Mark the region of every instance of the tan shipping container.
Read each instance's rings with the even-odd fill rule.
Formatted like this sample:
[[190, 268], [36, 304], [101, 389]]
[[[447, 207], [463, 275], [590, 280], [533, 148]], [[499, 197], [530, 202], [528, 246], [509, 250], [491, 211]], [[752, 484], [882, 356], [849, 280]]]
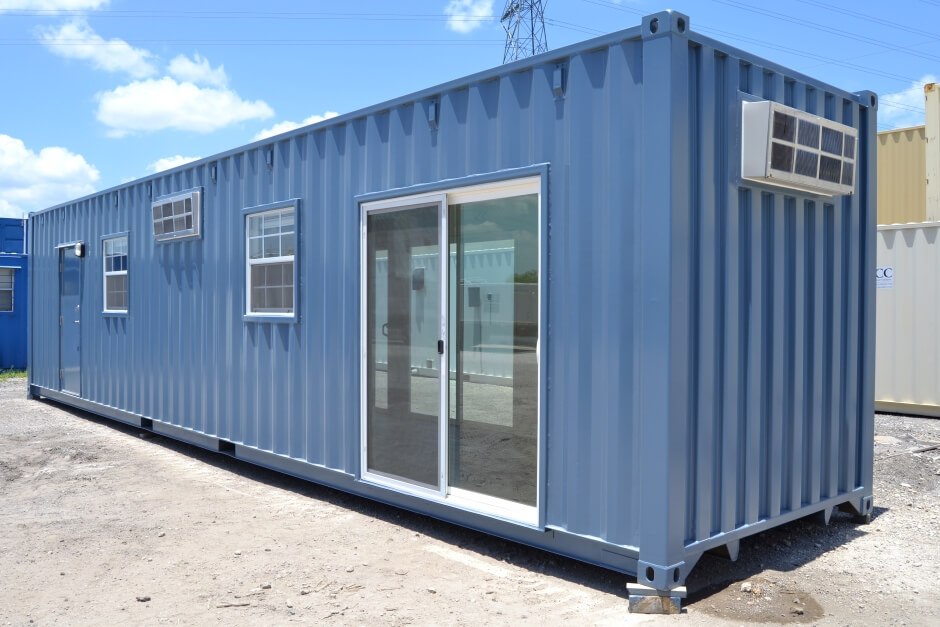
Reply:
[[926, 137], [924, 125], [878, 133], [877, 164], [878, 171], [877, 214], [878, 224], [889, 224], [922, 222], [926, 220]]

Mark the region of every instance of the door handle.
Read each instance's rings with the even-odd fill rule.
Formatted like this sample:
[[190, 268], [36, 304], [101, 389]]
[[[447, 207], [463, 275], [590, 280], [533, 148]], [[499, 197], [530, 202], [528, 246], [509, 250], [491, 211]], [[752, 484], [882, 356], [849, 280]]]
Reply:
[[80, 320], [75, 320], [74, 323], [76, 324], [80, 324]]
[[388, 323], [384, 323], [381, 328], [382, 335], [386, 337], [388, 337]]
[[439, 339], [437, 343], [437, 349], [439, 354], [442, 355], [444, 354], [444, 340]]

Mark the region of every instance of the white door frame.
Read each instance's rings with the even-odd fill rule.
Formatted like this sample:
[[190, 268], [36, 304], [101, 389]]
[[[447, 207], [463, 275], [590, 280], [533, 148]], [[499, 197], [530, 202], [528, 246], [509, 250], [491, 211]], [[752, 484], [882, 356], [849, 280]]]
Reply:
[[[543, 236], [541, 175], [520, 178], [448, 189], [442, 191], [404, 196], [360, 203], [360, 407], [360, 478], [364, 481], [451, 505], [457, 508], [537, 527], [542, 504], [542, 406], [541, 337], [544, 331], [542, 323], [542, 293], [545, 277], [539, 275], [538, 302], [539, 338], [536, 345], [536, 355], [538, 376], [537, 413], [536, 505], [528, 506], [459, 488], [448, 487], [449, 349], [448, 340], [449, 270], [448, 205], [533, 194], [538, 194], [538, 267], [543, 269], [544, 241]], [[368, 470], [368, 367], [368, 248], [368, 216], [426, 206], [438, 205], [440, 294], [439, 337], [443, 342], [444, 352], [438, 355], [440, 378], [439, 441], [439, 486], [436, 490]]]

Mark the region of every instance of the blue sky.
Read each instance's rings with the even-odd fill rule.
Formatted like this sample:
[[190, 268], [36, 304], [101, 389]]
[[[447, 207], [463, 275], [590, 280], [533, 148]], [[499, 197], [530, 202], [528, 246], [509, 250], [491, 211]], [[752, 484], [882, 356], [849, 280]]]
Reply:
[[[506, 0], [422, 0], [405, 2], [268, 0], [264, 2], [241, 0], [0, 0], [0, 216], [19, 216], [176, 165], [189, 159], [208, 156], [292, 127], [356, 109], [498, 65], [502, 62], [504, 33], [498, 19]], [[689, 14], [692, 29], [851, 91], [870, 89], [880, 94], [879, 129], [923, 124], [923, 83], [937, 81], [940, 71], [940, 0], [790, 0], [784, 3], [737, 0], [547, 0], [545, 18], [550, 49], [639, 24], [641, 16], [669, 7]]]

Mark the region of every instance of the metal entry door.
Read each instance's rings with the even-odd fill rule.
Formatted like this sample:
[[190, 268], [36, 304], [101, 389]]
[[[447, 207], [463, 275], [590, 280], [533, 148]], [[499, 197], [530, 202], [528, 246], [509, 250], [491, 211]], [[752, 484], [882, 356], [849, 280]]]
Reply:
[[73, 246], [60, 248], [59, 302], [60, 346], [59, 354], [60, 358], [60, 390], [71, 394], [80, 395], [81, 389], [81, 260], [77, 255]]

